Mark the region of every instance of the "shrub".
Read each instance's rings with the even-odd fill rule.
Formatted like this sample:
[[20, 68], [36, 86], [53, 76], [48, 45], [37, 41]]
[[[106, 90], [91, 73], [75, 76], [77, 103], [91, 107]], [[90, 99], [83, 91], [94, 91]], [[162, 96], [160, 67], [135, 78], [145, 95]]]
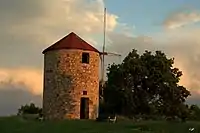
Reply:
[[42, 114], [42, 109], [34, 105], [36, 104], [32, 103], [30, 105], [26, 104], [27, 105], [21, 106], [18, 110], [18, 115], [31, 114], [37, 114], [41, 116]]

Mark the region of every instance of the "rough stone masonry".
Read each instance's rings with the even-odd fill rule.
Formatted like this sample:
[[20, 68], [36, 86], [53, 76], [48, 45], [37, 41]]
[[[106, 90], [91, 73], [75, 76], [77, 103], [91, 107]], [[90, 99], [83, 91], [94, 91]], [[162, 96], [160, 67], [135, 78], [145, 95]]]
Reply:
[[[75, 49], [61, 49], [59, 50], [49, 51], [44, 54], [44, 81], [43, 104], [43, 111], [45, 119], [80, 119], [80, 103], [81, 97], [89, 97], [89, 119], [96, 119], [98, 115], [99, 91], [99, 52], [81, 50]], [[82, 63], [82, 55], [83, 51], [89, 53], [89, 64]], [[87, 95], [83, 95], [83, 91], [87, 91]]]

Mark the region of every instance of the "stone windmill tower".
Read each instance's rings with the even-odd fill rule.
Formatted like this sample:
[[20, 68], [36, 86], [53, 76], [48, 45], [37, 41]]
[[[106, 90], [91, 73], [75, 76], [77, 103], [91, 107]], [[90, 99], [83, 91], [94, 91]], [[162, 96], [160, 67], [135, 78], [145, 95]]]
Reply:
[[44, 79], [43, 102], [43, 112], [45, 119], [96, 119], [98, 116], [99, 92], [99, 70], [100, 52], [82, 39], [73, 32], [68, 35], [59, 41], [49, 47], [43, 51], [44, 57]]

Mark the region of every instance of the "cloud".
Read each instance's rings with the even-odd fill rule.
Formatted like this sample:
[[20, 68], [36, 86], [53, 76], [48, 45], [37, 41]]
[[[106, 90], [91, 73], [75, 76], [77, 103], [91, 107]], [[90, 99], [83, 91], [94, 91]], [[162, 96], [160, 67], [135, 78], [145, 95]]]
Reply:
[[[0, 41], [1, 39], [0, 60], [1, 62], [0, 67], [11, 67], [28, 66], [40, 68], [42, 67], [42, 60], [43, 58], [41, 52], [45, 48], [69, 33], [69, 32], [74, 31], [89, 42], [94, 39], [90, 36], [101, 35], [103, 31], [103, 14], [104, 4], [103, 0], [95, 0], [91, 1], [85, 0], [36, 0], [33, 1], [19, 0], [16, 3], [11, 0], [0, 0], [0, 19], [1, 17], [0, 26]], [[117, 16], [108, 12], [107, 15], [107, 30], [112, 31], [118, 26]]]
[[194, 91], [193, 92], [198, 94], [199, 96], [200, 94], [200, 77], [199, 73], [200, 59], [200, 53], [198, 49], [200, 48], [200, 40], [198, 36], [199, 33], [200, 35], [200, 29], [196, 28], [186, 28], [177, 31], [164, 33], [167, 35], [162, 35], [163, 37], [165, 36], [165, 41], [162, 42], [163, 46], [159, 47], [164, 51], [165, 51], [171, 56], [175, 57], [175, 66], [179, 67], [183, 72], [183, 76], [180, 83], [184, 85], [190, 89]]
[[35, 103], [36, 105], [41, 107], [42, 103], [42, 96], [40, 95], [35, 95], [25, 89], [27, 87], [25, 86], [17, 86], [9, 84], [3, 84], [5, 85], [0, 85], [0, 105], [1, 109], [0, 112], [0, 116], [15, 115], [17, 114], [17, 112], [21, 105], [23, 105], [27, 104], [31, 102]]
[[195, 23], [200, 21], [200, 13], [196, 11], [192, 11], [188, 12], [177, 12], [170, 15], [164, 20], [163, 24], [165, 28], [170, 29], [174, 29], [182, 27], [190, 24]]
[[[34, 97], [42, 94], [43, 82], [42, 75], [43, 59], [42, 50], [55, 42], [72, 31], [76, 32], [80, 36], [87, 41], [92, 43], [96, 46], [98, 46], [98, 42], [94, 39], [103, 34], [103, 18], [104, 4], [103, 0], [36, 0], [32, 1], [22, 0], [15, 1], [11, 0], [0, 0], [0, 38], [1, 42], [0, 57], [0, 96], [6, 94], [12, 97], [9, 103], [16, 107], [15, 103], [25, 102], [29, 101], [27, 97]], [[107, 12], [107, 31], [113, 31], [119, 24], [117, 15]], [[17, 101], [15, 95], [15, 91], [18, 95], [22, 95], [22, 100]], [[0, 104], [1, 109], [5, 107], [4, 105]], [[1, 97], [6, 99], [6, 96]], [[7, 88], [11, 88], [8, 91]]]
[[[175, 57], [175, 67], [177, 67], [181, 70], [183, 71], [183, 75], [181, 79], [180, 84], [185, 86], [190, 90], [191, 90], [193, 96], [196, 95], [200, 96], [200, 77], [199, 73], [200, 73], [199, 69], [200, 63], [200, 51], [199, 53], [200, 45], [200, 40], [198, 36], [199, 33], [200, 35], [200, 29], [191, 29], [186, 28], [188, 29], [184, 29], [171, 32], [164, 32], [153, 35], [151, 37], [145, 36], [132, 37], [125, 35], [121, 34], [111, 33], [109, 35], [110, 40], [112, 40], [112, 44], [108, 45], [107, 44], [108, 51], [115, 52], [122, 54], [122, 56], [121, 61], [123, 57], [127, 55], [133, 48], [137, 49], [140, 53], [143, 53], [145, 49], [146, 50], [152, 50], [150, 51], [160, 50], [164, 51], [167, 55], [169, 57]], [[108, 61], [107, 64], [112, 62], [112, 61], [116, 62], [120, 62], [118, 57], [107, 57]]]
[[200, 105], [199, 92], [197, 95], [194, 91], [193, 94], [192, 92], [193, 96], [188, 98], [186, 102], [189, 104], [196, 104], [200, 106]]
[[[26, 68], [21, 68], [17, 69], [0, 69], [0, 90], [1, 92], [1, 88], [7, 88], [7, 86], [15, 86], [12, 88], [16, 88], [15, 87], [23, 89], [23, 91], [28, 91], [33, 94], [35, 95], [39, 95], [42, 94], [43, 82], [43, 74], [41, 70]], [[24, 90], [23, 88], [24, 86]]]
[[20, 106], [23, 105], [27, 104], [31, 102], [35, 103], [36, 105], [41, 107], [42, 103], [42, 91], [43, 80], [42, 71], [32, 68], [33, 69], [27, 68], [21, 68], [15, 69], [11, 68], [13, 69], [0, 69], [0, 108], [1, 108], [0, 112], [0, 116], [11, 115], [15, 115]]

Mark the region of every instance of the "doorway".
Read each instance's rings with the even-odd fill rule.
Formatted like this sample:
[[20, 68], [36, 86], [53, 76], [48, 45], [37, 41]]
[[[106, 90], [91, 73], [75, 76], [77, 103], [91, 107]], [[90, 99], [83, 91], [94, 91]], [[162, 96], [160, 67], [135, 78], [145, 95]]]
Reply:
[[82, 97], [81, 99], [80, 106], [80, 119], [89, 119], [89, 98]]

